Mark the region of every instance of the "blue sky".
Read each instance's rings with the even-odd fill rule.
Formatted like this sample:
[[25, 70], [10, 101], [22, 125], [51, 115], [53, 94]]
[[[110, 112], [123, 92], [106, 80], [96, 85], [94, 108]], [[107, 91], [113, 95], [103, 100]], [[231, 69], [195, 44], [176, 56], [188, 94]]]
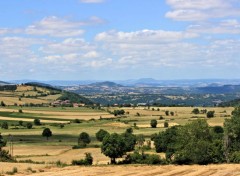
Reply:
[[8, 1], [0, 1], [0, 80], [26, 79], [45, 80], [115, 80], [144, 78], [149, 77], [162, 80], [167, 79], [177, 79], [240, 78], [240, 2], [235, 0], [120, 0], [10, 0]]

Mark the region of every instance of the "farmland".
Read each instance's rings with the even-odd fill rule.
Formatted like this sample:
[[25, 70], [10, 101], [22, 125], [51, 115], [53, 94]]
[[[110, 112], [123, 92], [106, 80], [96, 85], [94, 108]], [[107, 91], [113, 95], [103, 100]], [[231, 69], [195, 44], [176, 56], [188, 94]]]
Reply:
[[[196, 115], [192, 114], [193, 107], [151, 107], [121, 108], [127, 113], [123, 116], [116, 117], [108, 113], [120, 108], [103, 108], [100, 110], [83, 107], [76, 108], [46, 107], [22, 107], [22, 113], [18, 112], [19, 107], [13, 106], [0, 108], [0, 116], [1, 122], [6, 121], [10, 124], [9, 129], [0, 129], [1, 134], [6, 137], [10, 134], [13, 135], [14, 141], [14, 149], [13, 154], [18, 161], [30, 160], [36, 162], [45, 163], [43, 164], [33, 164], [29, 165], [38, 172], [42, 169], [44, 169], [48, 172], [55, 172], [55, 169], [51, 170], [50, 167], [56, 167], [54, 163], [60, 161], [68, 165], [71, 164], [72, 159], [79, 159], [84, 158], [84, 155], [87, 151], [91, 153], [94, 159], [93, 165], [104, 165], [110, 163], [109, 158], [102, 154], [99, 147], [101, 143], [97, 141], [95, 135], [98, 130], [104, 129], [111, 133], [123, 133], [127, 128], [132, 127], [135, 135], [143, 134], [148, 140], [152, 134], [165, 130], [163, 124], [166, 120], [170, 126], [183, 125], [199, 118], [207, 120], [210, 126], [223, 125], [224, 119], [229, 118], [233, 109], [234, 108], [222, 108], [218, 107], [214, 108], [205, 108], [209, 111], [215, 111], [215, 117], [207, 119], [205, 113]], [[91, 142], [86, 148], [80, 149], [72, 149], [72, 146], [76, 145], [78, 136], [83, 131], [87, 132], [91, 138]], [[32, 129], [28, 129], [17, 124], [20, 120], [24, 123], [31, 122], [36, 118], [40, 119], [42, 126], [36, 126], [34, 125]], [[41, 136], [42, 130], [46, 127], [50, 128], [54, 135], [48, 140], [47, 140]], [[105, 165], [92, 170], [85, 168], [86, 175], [93, 175], [97, 173], [103, 173]], [[65, 169], [59, 169], [59, 171], [72, 173], [77, 172], [79, 168], [72, 167], [69, 172], [68, 167]], [[8, 167], [4, 167], [2, 164], [0, 169], [4, 172], [11, 170], [11, 166], [16, 166], [13, 164], [8, 164]], [[156, 119], [158, 123], [157, 128], [151, 128], [150, 123], [151, 119]], [[111, 172], [116, 175], [121, 166], [116, 167], [111, 167]], [[27, 172], [26, 167], [19, 163], [19, 170], [24, 173]], [[158, 173], [166, 172], [162, 170], [158, 172], [158, 168], [154, 168], [154, 172]], [[165, 111], [174, 112], [174, 115], [166, 115]], [[74, 119], [79, 119], [82, 123], [73, 123]], [[136, 174], [147, 174], [151, 172], [136, 172]], [[167, 172], [166, 175], [177, 172], [174, 168], [172, 172]], [[65, 125], [63, 128], [58, 127], [60, 123]], [[189, 172], [195, 174], [194, 169], [190, 169]], [[211, 172], [212, 167], [205, 170]], [[154, 149], [147, 152], [155, 153]], [[172, 167], [170, 166], [164, 166], [163, 168]], [[159, 119], [161, 115], [164, 119]], [[134, 128], [134, 123], [138, 127]], [[45, 173], [37, 173], [40, 175]], [[9, 149], [8, 146], [4, 149]]]
[[[0, 170], [4, 173], [11, 171], [14, 167], [18, 167], [18, 174], [49, 175], [57, 175], [56, 172], [64, 173], [72, 175], [77, 175], [80, 171], [87, 175], [119, 175], [120, 169], [122, 175], [174, 175], [178, 174], [199, 175], [203, 173], [210, 174], [221, 174], [225, 175], [238, 172], [238, 166], [230, 165], [226, 169], [222, 166], [210, 165], [206, 167], [196, 166], [147, 166], [139, 167], [138, 165], [122, 166], [109, 166], [110, 159], [101, 152], [101, 143], [97, 140], [95, 135], [101, 128], [111, 133], [123, 133], [129, 128], [133, 128], [133, 135], [143, 135], [146, 140], [150, 140], [152, 135], [166, 130], [167, 128], [163, 125], [167, 122], [169, 127], [183, 125], [190, 123], [198, 119], [206, 119], [210, 127], [223, 126], [224, 120], [229, 119], [234, 108], [230, 107], [156, 107], [152, 106], [140, 107], [107, 107], [95, 108], [90, 106], [80, 107], [66, 107], [60, 106], [54, 107], [48, 105], [60, 97], [62, 93], [51, 95], [48, 89], [30, 86], [19, 86], [16, 91], [0, 91], [1, 96], [0, 100], [7, 104], [0, 107], [0, 124], [8, 122], [8, 129], [0, 129], [2, 135], [9, 143], [4, 149], [10, 150], [10, 146], [9, 136], [11, 134], [14, 148], [12, 154], [19, 163], [1, 163]], [[85, 158], [85, 153], [91, 153], [94, 167], [76, 167], [70, 166], [72, 161]], [[81, 132], [86, 132], [90, 135], [91, 141], [86, 148], [72, 149], [73, 146], [77, 145], [78, 137]], [[201, 111], [214, 111], [214, 118], [207, 118], [206, 113], [193, 114], [193, 110], [197, 108]], [[165, 153], [156, 153], [154, 145], [152, 140], [151, 147], [145, 153], [158, 155], [165, 159]], [[42, 136], [43, 129], [50, 128], [53, 134], [48, 140]], [[112, 113], [117, 110], [123, 110], [126, 114], [117, 116]], [[157, 128], [152, 128], [150, 124], [150, 120], [157, 120]], [[40, 119], [41, 125], [35, 125], [34, 123], [34, 119]], [[24, 106], [30, 104], [47, 104], [44, 106]], [[31, 129], [26, 128], [28, 123], [33, 124]], [[69, 167], [61, 168], [58, 164]], [[37, 93], [46, 94], [46, 96], [42, 96]], [[123, 160], [118, 157], [118, 161]]]

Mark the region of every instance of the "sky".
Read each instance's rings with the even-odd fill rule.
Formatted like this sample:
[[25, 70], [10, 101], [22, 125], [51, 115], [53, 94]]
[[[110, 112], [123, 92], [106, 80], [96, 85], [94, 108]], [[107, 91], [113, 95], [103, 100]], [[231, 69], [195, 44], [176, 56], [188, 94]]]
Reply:
[[120, 80], [144, 78], [152, 78], [161, 80], [174, 79], [209, 79], [213, 78], [240, 79], [240, 0], [234, 0], [106, 0], [8, 0], [0, 2], [0, 80], [32, 79], [37, 80]]

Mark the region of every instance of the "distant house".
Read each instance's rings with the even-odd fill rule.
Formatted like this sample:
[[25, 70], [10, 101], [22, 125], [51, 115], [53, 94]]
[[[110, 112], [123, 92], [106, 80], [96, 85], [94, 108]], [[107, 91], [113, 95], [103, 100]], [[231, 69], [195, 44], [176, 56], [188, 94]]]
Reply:
[[83, 103], [73, 103], [73, 107], [82, 107], [86, 105]]

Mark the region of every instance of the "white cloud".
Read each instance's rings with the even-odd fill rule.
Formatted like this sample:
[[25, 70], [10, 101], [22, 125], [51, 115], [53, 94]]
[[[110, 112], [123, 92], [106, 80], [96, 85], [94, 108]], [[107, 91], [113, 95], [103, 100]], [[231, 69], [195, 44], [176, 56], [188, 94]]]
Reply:
[[143, 31], [129, 32], [119, 32], [115, 31], [105, 32], [99, 34], [95, 37], [96, 41], [104, 41], [120, 43], [135, 43], [139, 44], [152, 43], [161, 43], [178, 41], [184, 39], [190, 38], [194, 38], [198, 36], [198, 35], [193, 33], [177, 32], [170, 31], [156, 30], [141, 30]]
[[240, 34], [240, 22], [238, 20], [234, 19], [229, 19], [227, 20], [221, 20], [223, 21], [208, 23], [210, 22], [201, 23], [194, 25], [190, 25], [187, 30], [191, 32], [197, 33], [201, 33], [218, 34]]
[[90, 51], [83, 55], [84, 58], [95, 58], [99, 57], [99, 53], [98, 53], [95, 51]]
[[81, 38], [67, 38], [60, 42], [52, 42], [46, 45], [41, 47], [39, 50], [44, 53], [47, 54], [66, 54], [73, 53], [86, 52], [91, 51], [95, 49], [95, 46], [87, 42], [85, 42], [85, 40]]
[[84, 32], [84, 30], [80, 29], [80, 27], [90, 25], [94, 25], [102, 23], [104, 21], [99, 18], [94, 16], [87, 20], [83, 21], [70, 21], [69, 19], [61, 18], [55, 16], [51, 16], [49, 17], [44, 18], [40, 21], [35, 23], [35, 24], [28, 26], [25, 30], [26, 33], [30, 35], [46, 35], [54, 37], [74, 37], [82, 35]]
[[231, 0], [227, 1], [223, 0], [210, 0], [212, 1], [206, 0], [166, 0], [167, 4], [168, 4], [174, 9], [171, 11], [167, 12], [165, 16], [172, 19], [182, 21], [201, 21], [214, 18], [222, 18], [227, 17], [240, 16], [240, 9], [233, 4], [237, 2], [235, 0]]
[[85, 3], [101, 3], [106, 1], [104, 0], [80, 0], [80, 2]]
[[210, 9], [221, 8], [230, 7], [230, 4], [225, 0], [192, 0], [166, 0], [167, 4], [169, 4], [172, 8], [177, 9]]

